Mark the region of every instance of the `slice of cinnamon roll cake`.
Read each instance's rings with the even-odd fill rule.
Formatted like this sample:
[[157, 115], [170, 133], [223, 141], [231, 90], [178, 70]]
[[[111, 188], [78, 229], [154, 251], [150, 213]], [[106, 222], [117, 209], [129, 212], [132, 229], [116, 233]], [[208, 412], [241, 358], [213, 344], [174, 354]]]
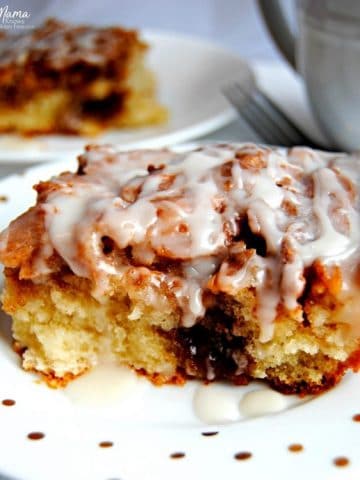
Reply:
[[51, 385], [62, 385], [96, 365], [109, 351], [120, 362], [146, 375], [155, 383], [184, 382], [188, 377], [209, 380], [227, 379], [236, 384], [246, 384], [252, 379], [264, 379], [280, 391], [287, 393], [318, 393], [336, 384], [347, 370], [360, 368], [360, 291], [359, 160], [354, 156], [324, 153], [305, 148], [282, 149], [245, 144], [224, 144], [204, 147], [185, 153], [177, 153], [167, 150], [143, 150], [120, 153], [110, 146], [89, 146], [80, 158], [77, 173], [67, 172], [35, 186], [38, 194], [36, 205], [11, 223], [0, 238], [0, 257], [5, 267], [4, 310], [11, 316], [15, 349], [21, 354], [23, 368], [42, 373]]
[[21, 31], [15, 34], [3, 34], [0, 38], [0, 132], [16, 132], [27, 135], [52, 133], [94, 135], [110, 128], [131, 127], [161, 123], [167, 119], [167, 110], [160, 105], [156, 97], [156, 82], [153, 74], [146, 65], [146, 55], [149, 47], [140, 37], [138, 31], [115, 27], [100, 27], [85, 25], [72, 25], [52, 19], [34, 29]]

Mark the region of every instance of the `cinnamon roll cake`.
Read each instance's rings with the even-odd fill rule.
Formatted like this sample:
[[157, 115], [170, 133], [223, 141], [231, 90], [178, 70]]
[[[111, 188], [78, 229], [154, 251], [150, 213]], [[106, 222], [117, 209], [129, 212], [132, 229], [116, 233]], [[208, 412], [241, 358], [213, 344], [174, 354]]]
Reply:
[[225, 379], [239, 385], [261, 378], [283, 393], [317, 394], [335, 385], [348, 369], [357, 370], [360, 365], [360, 294], [359, 159], [354, 155], [325, 153], [301, 147], [288, 150], [247, 144], [209, 145], [183, 154], [167, 150], [142, 150], [120, 153], [110, 146], [89, 146], [80, 158], [77, 173], [66, 172], [36, 185], [37, 203], [10, 224], [0, 237], [0, 257], [5, 267], [4, 310], [11, 316], [15, 349], [21, 354], [23, 368], [41, 373], [51, 385], [60, 386], [93, 367], [110, 351], [116, 360], [146, 375], [155, 383], [181, 383], [190, 378], [212, 381]]
[[136, 31], [114, 27], [75, 26], [51, 19], [37, 28], [14, 34], [3, 34], [0, 39], [0, 132], [18, 132], [22, 134], [36, 134], [53, 133], [95, 135], [105, 129], [161, 123], [166, 120], [167, 114], [166, 109], [157, 102], [155, 88], [155, 77], [145, 64], [145, 58], [148, 47]]

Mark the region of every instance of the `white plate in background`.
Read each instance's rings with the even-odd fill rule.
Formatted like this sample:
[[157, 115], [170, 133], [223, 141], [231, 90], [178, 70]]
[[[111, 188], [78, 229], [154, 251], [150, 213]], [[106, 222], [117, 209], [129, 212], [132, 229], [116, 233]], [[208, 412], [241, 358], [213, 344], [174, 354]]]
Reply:
[[[305, 478], [321, 480], [358, 480], [360, 476], [360, 422], [353, 421], [353, 416], [360, 413], [360, 375], [348, 374], [338, 386], [329, 392], [306, 402], [294, 399], [291, 408], [277, 414], [220, 425], [205, 425], [193, 414], [192, 401], [198, 382], [189, 382], [183, 387], [155, 387], [144, 380], [140, 389], [126, 404], [92, 407], [74, 404], [62, 390], [53, 390], [36, 381], [36, 377], [20, 369], [18, 356], [12, 351], [7, 319], [1, 314], [0, 331], [0, 478], [10, 477], [25, 480], [180, 480], [196, 478], [210, 480], [265, 480], [301, 480]], [[75, 166], [74, 160], [35, 167], [20, 175], [12, 176], [0, 181], [0, 196], [6, 196], [8, 201], [0, 203], [0, 229], [35, 201], [35, 194], [31, 187], [35, 182]], [[241, 395], [259, 387], [254, 383], [247, 387], [229, 387]], [[336, 467], [333, 460], [344, 456], [351, 462], [345, 467]], [[41, 432], [46, 435], [41, 440], [31, 440], [26, 437], [31, 432]], [[238, 461], [234, 456], [240, 452], [250, 452], [252, 457]], [[296, 453], [289, 451], [288, 446], [301, 443], [303, 450]], [[16, 400], [15, 406], [1, 405], [4, 399]], [[112, 446], [103, 449], [98, 444], [105, 441], [112, 442]], [[180, 451], [186, 456], [175, 459], [170, 456]], [[217, 432], [216, 436], [204, 436], [203, 432]]]
[[155, 148], [174, 144], [205, 135], [225, 125], [235, 118], [236, 114], [221, 93], [221, 87], [235, 79], [248, 80], [252, 78], [248, 64], [236, 55], [217, 46], [198, 39], [171, 33], [144, 32], [143, 36], [150, 45], [148, 62], [157, 77], [159, 99], [169, 109], [170, 117], [168, 123], [158, 126], [113, 130], [95, 137], [82, 137], [59, 135], [48, 135], [25, 138], [17, 135], [7, 134], [0, 135], [0, 162], [36, 162], [63, 158], [64, 154], [74, 155], [79, 154], [87, 143], [114, 143], [122, 149], [145, 147]]

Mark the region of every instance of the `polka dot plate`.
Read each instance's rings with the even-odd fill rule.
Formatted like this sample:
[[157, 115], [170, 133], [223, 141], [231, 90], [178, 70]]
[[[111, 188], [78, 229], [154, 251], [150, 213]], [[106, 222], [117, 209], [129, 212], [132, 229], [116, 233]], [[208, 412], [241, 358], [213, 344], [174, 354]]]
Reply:
[[[195, 382], [190, 382], [184, 387], [154, 387], [142, 378], [126, 398], [106, 404], [79, 403], [69, 390], [53, 390], [41, 383], [37, 377], [21, 370], [18, 356], [12, 351], [9, 319], [2, 313], [0, 337], [0, 477], [31, 480], [49, 480], [79, 479], [90, 480], [142, 480], [147, 479], [168, 480], [183, 480], [187, 478], [226, 479], [261, 479], [268, 478], [300, 480], [304, 478], [326, 480], [354, 480], [360, 478], [360, 375], [347, 374], [339, 386], [327, 393], [315, 398], [300, 399], [288, 397], [282, 409], [276, 413], [250, 418], [238, 413], [236, 409], [244, 395], [263, 386], [254, 384], [244, 387], [218, 386], [231, 396], [235, 413], [225, 420], [206, 424], [200, 420], [193, 407], [194, 397], [201, 387]], [[34, 201], [35, 195], [31, 188], [36, 181], [74, 166], [70, 161], [32, 168], [21, 176], [12, 176], [0, 182], [0, 228], [6, 226], [10, 220], [23, 211]], [[98, 387], [107, 396], [105, 385]]]

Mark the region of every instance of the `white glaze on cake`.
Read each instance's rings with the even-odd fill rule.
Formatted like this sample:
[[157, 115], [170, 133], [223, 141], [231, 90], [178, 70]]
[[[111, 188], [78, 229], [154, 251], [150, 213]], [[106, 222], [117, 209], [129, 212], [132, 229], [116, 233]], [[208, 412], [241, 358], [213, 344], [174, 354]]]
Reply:
[[[75, 274], [92, 279], [97, 299], [107, 290], [112, 275], [120, 277], [133, 268], [119, 255], [115, 258], [103, 252], [102, 237], [110, 238], [119, 252], [131, 247], [132, 261], [159, 286], [163, 281], [173, 293], [181, 308], [183, 326], [191, 327], [204, 313], [203, 293], [206, 288], [234, 295], [242, 287], [254, 287], [257, 293], [257, 314], [261, 327], [261, 341], [271, 339], [274, 320], [280, 303], [290, 310], [295, 309], [306, 283], [302, 272], [316, 260], [332, 265], [350, 264], [359, 259], [359, 207], [355, 186], [359, 178], [359, 160], [354, 156], [316, 152], [307, 148], [275, 149], [247, 144], [233, 144], [204, 147], [190, 153], [176, 153], [166, 150], [117, 153], [111, 146], [90, 147], [81, 158], [82, 175], [67, 173], [51, 180], [53, 186], [37, 206], [45, 215], [44, 249], [39, 253], [40, 261], [35, 262], [33, 277], [48, 273], [47, 259], [56, 251]], [[267, 253], [247, 249], [242, 237], [244, 220], [253, 234], [265, 239]], [[176, 273], [163, 271], [155, 266], [164, 261], [174, 262], [178, 267]]]

